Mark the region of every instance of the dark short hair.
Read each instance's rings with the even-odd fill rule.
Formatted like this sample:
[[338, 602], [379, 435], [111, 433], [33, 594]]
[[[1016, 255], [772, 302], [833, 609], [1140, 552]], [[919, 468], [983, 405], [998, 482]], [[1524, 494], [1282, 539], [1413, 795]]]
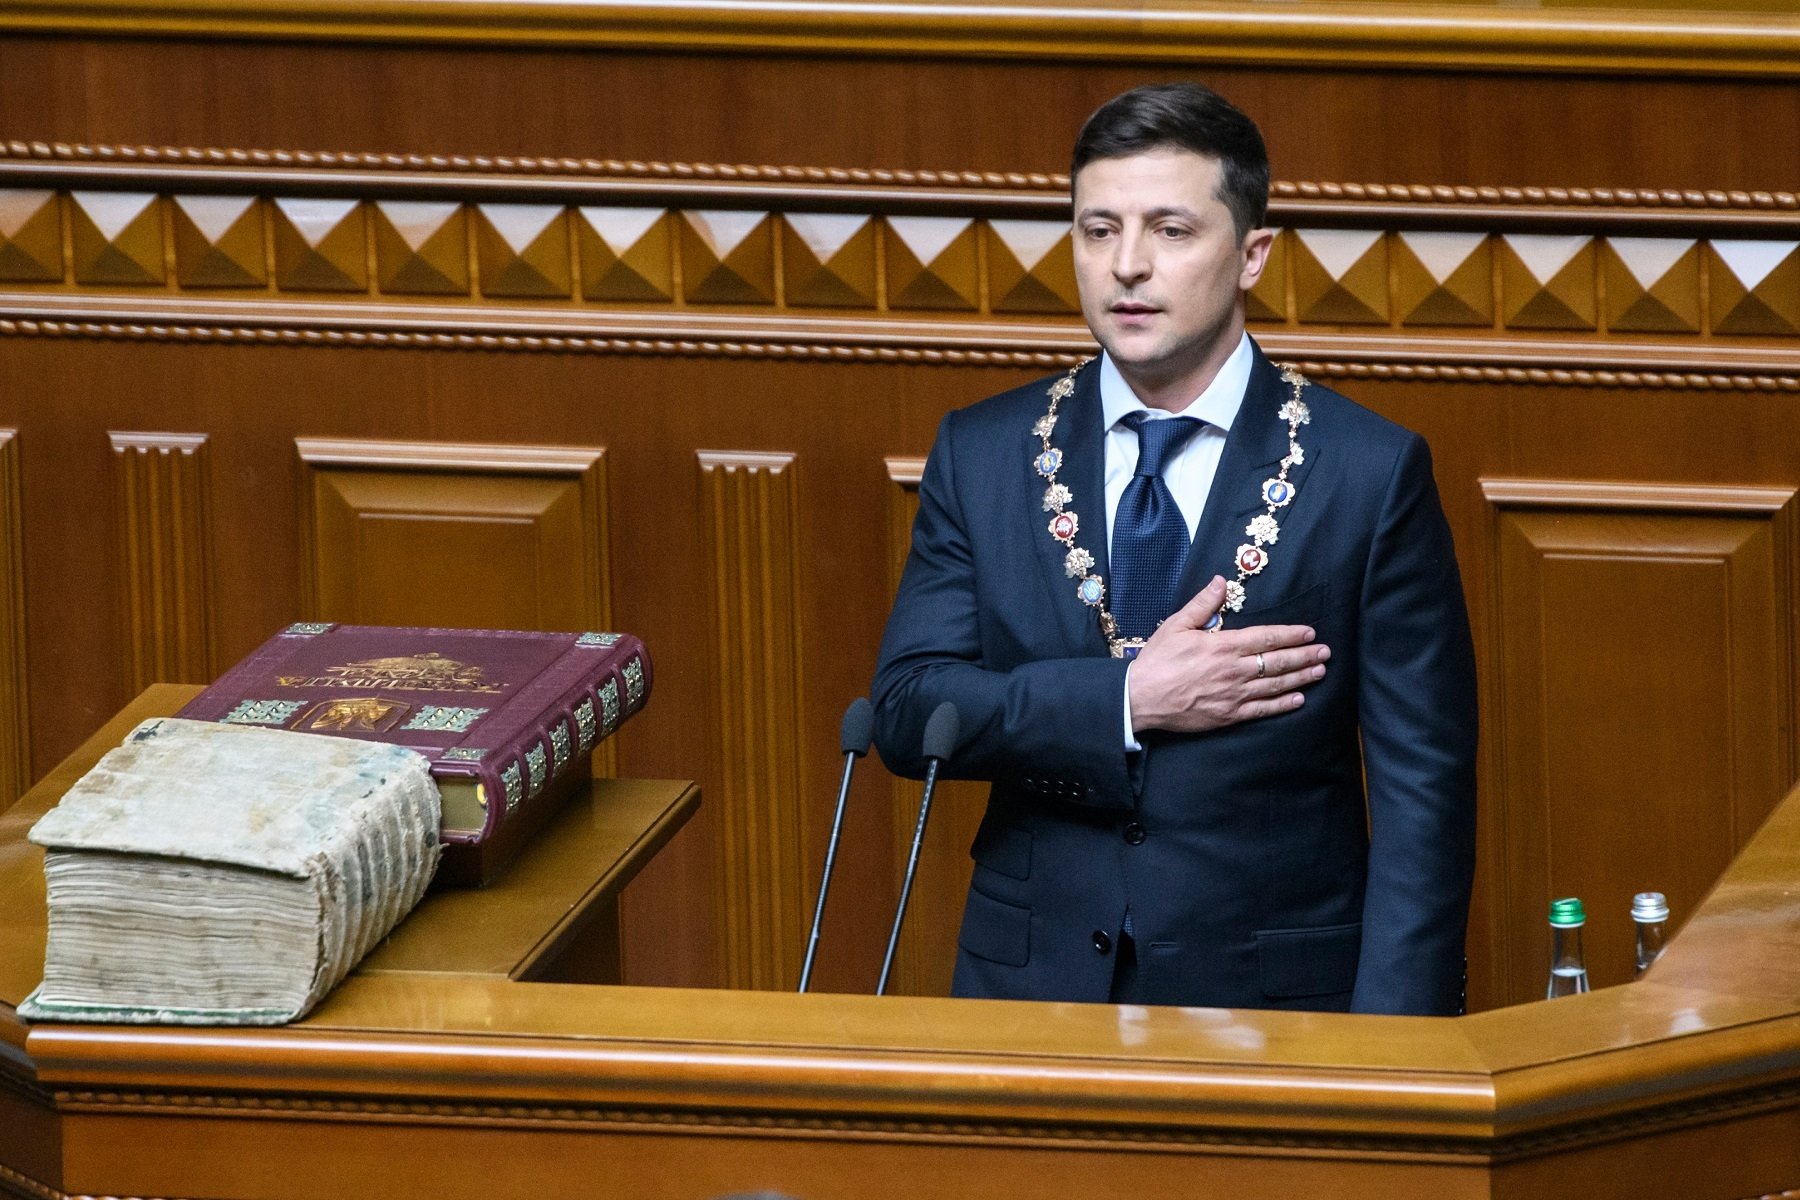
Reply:
[[1231, 210], [1238, 238], [1266, 222], [1270, 176], [1268, 154], [1258, 127], [1249, 117], [1216, 92], [1195, 83], [1141, 85], [1110, 100], [1089, 117], [1075, 143], [1070, 174], [1072, 182], [1083, 168], [1095, 160], [1125, 157], [1173, 147], [1218, 160], [1223, 166], [1219, 198]]

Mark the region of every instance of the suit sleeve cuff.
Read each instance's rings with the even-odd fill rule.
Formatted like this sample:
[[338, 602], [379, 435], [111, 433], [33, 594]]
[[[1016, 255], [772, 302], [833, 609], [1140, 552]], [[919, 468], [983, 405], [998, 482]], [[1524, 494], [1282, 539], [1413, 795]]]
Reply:
[[1134, 733], [1129, 681], [1131, 664], [1127, 663], [1126, 682], [1123, 691], [1122, 705], [1123, 715], [1123, 745], [1127, 753], [1141, 752], [1142, 746], [1136, 738]]

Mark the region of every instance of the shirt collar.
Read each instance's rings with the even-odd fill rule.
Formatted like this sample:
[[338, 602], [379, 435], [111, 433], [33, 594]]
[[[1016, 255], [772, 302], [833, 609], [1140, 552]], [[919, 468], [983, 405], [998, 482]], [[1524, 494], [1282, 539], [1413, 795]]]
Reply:
[[[1205, 390], [1185, 408], [1173, 415], [1197, 417], [1223, 431], [1229, 431], [1240, 408], [1247, 389], [1254, 360], [1251, 341], [1247, 332]], [[1131, 388], [1108, 355], [1103, 353], [1101, 357], [1099, 385], [1105, 427], [1109, 432], [1129, 413], [1148, 409]]]

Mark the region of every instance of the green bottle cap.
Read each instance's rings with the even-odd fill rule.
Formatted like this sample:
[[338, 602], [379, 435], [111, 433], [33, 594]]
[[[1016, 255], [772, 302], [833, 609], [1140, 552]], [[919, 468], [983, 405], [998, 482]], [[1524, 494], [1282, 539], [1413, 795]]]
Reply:
[[1581, 899], [1573, 897], [1553, 900], [1550, 907], [1549, 922], [1553, 927], [1566, 928], [1580, 927], [1585, 924], [1585, 914]]

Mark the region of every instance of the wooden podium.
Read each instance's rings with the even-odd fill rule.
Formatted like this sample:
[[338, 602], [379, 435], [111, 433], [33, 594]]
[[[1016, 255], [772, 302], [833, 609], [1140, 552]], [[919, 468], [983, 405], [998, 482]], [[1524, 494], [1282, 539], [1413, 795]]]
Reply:
[[16, 1197], [125, 1196], [254, 1200], [586, 1196], [689, 1200], [766, 1187], [805, 1200], [1030, 1196], [1496, 1198], [1615, 1197], [1737, 1200], [1800, 1193], [1800, 791], [1778, 808], [1644, 981], [1583, 996], [1448, 1019], [634, 988], [565, 981], [607, 976], [606, 913], [617, 886], [694, 807], [685, 784], [601, 781], [496, 889], [433, 897], [309, 1019], [277, 1030], [22, 1024], [11, 1009], [38, 979], [43, 939], [40, 855], [22, 839], [34, 818], [137, 717], [166, 710], [186, 692], [153, 689], [0, 820], [0, 1193]]

